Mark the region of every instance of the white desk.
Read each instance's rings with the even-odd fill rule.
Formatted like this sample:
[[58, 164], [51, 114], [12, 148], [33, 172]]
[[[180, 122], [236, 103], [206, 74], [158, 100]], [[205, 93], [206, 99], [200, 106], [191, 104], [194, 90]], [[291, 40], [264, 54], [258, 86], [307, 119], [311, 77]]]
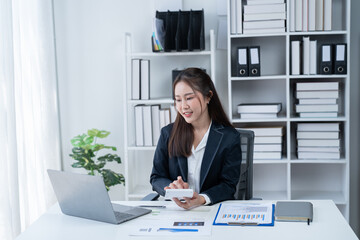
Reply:
[[[358, 239], [332, 200], [315, 200], [310, 202], [314, 204], [314, 218], [310, 226], [303, 222], [275, 222], [275, 227], [241, 226], [212, 226], [211, 236], [196, 237], [190, 239], [235, 239], [261, 239], [299, 239], [303, 240], [316, 239], [316, 240], [323, 239], [345, 239], [347, 240]], [[63, 215], [57, 204], [52, 207], [24, 232], [16, 240], [38, 240], [43, 239], [50, 240], [75, 240], [84, 239], [88, 240], [113, 239], [119, 240], [128, 239], [169, 239], [169, 237], [129, 236], [129, 234], [143, 225], [156, 221], [156, 218], [151, 214], [117, 225], [110, 224], [79, 218]], [[219, 205], [212, 206], [203, 206], [190, 211], [186, 211], [180, 210], [176, 215], [184, 220], [195, 215], [205, 217], [213, 220]], [[120, 202], [118, 203], [131, 205], [148, 204], [152, 204], [155, 202]], [[169, 207], [161, 211], [174, 211], [174, 208]], [[177, 236], [170, 239], [184, 239], [184, 237]], [[166, 219], [166, 215], [162, 215], [162, 219]], [[173, 202], [163, 202], [168, 205]]]

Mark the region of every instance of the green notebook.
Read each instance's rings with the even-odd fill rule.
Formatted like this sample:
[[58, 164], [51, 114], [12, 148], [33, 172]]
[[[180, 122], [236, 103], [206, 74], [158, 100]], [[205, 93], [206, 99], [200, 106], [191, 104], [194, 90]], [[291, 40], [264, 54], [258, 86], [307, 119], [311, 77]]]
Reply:
[[298, 221], [311, 222], [313, 218], [313, 206], [311, 202], [288, 201], [287, 201], [279, 201], [276, 203], [275, 212], [275, 220], [278, 221]]

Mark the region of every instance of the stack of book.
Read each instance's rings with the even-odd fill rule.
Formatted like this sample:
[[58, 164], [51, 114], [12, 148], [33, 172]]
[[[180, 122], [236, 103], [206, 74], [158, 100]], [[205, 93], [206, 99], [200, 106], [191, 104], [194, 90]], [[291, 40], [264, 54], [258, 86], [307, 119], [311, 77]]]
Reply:
[[296, 98], [299, 99], [299, 104], [296, 104], [296, 113], [298, 113], [300, 117], [308, 118], [325, 117], [337, 117], [339, 108], [337, 102], [339, 95], [339, 82], [297, 82], [296, 85]]
[[260, 118], [277, 118], [278, 113], [280, 112], [282, 107], [281, 103], [258, 103], [254, 104], [240, 104], [237, 106], [238, 110], [239, 115], [240, 113], [240, 118], [245, 119]]
[[297, 149], [298, 159], [340, 159], [340, 154], [339, 123], [297, 123]]
[[[282, 158], [282, 139], [284, 128], [280, 126], [281, 127], [269, 127], [263, 128], [259, 127], [249, 128], [242, 128], [244, 129], [253, 131], [255, 136], [254, 141], [254, 149], [253, 160], [277, 160]], [[246, 145], [242, 145], [242, 150], [243, 154], [246, 154]]]
[[135, 115], [135, 146], [155, 146], [157, 143], [160, 136], [160, 132], [163, 127], [175, 121], [176, 116], [177, 112], [174, 106], [172, 105], [168, 108], [163, 108], [159, 105], [137, 105], [134, 107]]
[[290, 32], [299, 31], [328, 31], [332, 30], [332, 0], [293, 0], [291, 1], [287, 1], [289, 5], [290, 15], [289, 13], [290, 19]]
[[143, 99], [141, 100], [146, 100], [150, 99], [150, 60], [144, 59], [132, 59], [132, 67], [131, 65], [132, 73], [132, 77], [131, 75], [132, 82], [131, 91], [132, 89], [132, 94], [131, 99], [136, 100]]
[[246, 5], [244, 5], [244, 11], [243, 34], [253, 34], [276, 33], [280, 33], [285, 32], [286, 7], [284, 0], [248, 0]]

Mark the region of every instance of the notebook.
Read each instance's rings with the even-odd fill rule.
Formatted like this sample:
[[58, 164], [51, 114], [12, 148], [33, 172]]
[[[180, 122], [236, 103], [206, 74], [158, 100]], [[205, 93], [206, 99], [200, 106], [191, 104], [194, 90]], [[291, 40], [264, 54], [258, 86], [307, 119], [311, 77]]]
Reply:
[[151, 212], [151, 210], [147, 209], [116, 204], [112, 204], [108, 194], [102, 177], [98, 176], [86, 175], [48, 169], [48, 172], [54, 191], [59, 203], [62, 212], [67, 215], [89, 219], [109, 223], [118, 224], [133, 219]]
[[275, 212], [275, 220], [278, 221], [298, 221], [311, 222], [313, 218], [313, 206], [311, 202], [291, 201], [292, 202], [286, 201], [279, 201], [276, 203]]

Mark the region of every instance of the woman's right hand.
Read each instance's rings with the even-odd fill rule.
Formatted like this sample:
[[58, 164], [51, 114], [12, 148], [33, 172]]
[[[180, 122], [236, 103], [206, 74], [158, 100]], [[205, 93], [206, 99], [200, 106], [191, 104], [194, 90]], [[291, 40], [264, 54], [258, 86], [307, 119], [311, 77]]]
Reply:
[[177, 180], [174, 181], [164, 188], [164, 190], [169, 189], [187, 189], [189, 188], [189, 184], [183, 181], [181, 176], [179, 176], [178, 175]]

